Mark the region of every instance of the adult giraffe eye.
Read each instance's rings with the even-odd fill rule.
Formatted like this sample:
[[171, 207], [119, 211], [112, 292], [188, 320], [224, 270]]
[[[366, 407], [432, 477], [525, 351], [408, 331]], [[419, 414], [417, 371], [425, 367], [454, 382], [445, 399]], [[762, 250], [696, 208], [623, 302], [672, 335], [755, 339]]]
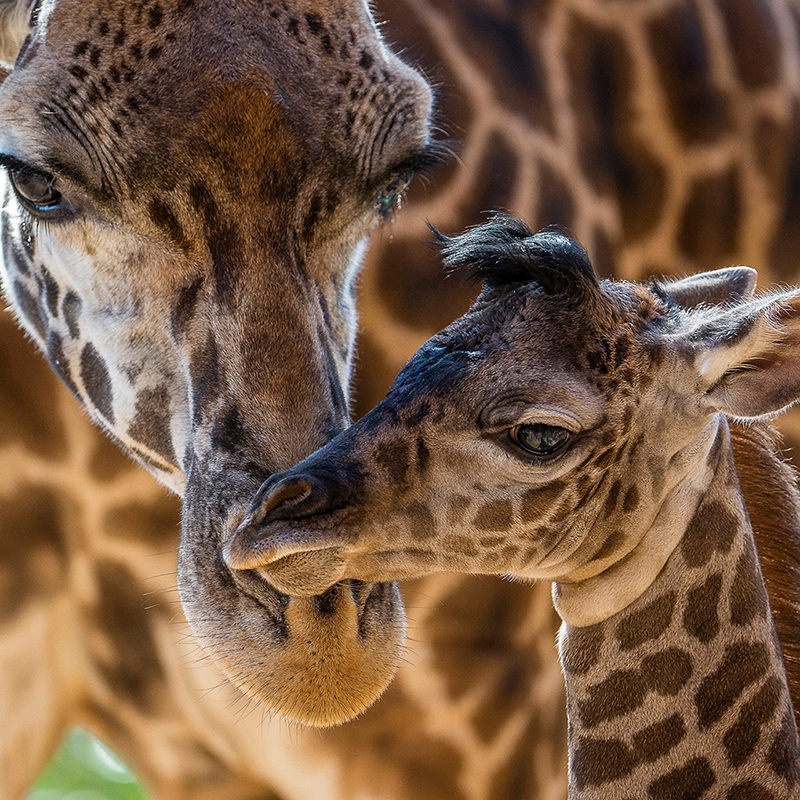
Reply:
[[542, 457], [553, 455], [562, 449], [572, 437], [572, 432], [562, 427], [538, 423], [517, 425], [510, 429], [509, 436], [516, 445], [530, 454]]
[[402, 203], [403, 196], [411, 177], [401, 176], [393, 180], [381, 193], [377, 200], [376, 207], [378, 215], [384, 219], [391, 217], [394, 213], [400, 210]]
[[34, 214], [42, 216], [52, 215], [57, 212], [65, 210], [65, 203], [61, 193], [55, 188], [55, 176], [24, 167], [9, 170], [9, 176], [15, 192], [21, 203]]

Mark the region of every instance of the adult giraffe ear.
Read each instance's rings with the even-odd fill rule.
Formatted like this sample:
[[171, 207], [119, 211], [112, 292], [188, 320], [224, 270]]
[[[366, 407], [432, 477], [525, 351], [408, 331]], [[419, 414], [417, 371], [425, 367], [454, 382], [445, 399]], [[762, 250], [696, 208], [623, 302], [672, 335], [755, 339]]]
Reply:
[[660, 291], [681, 308], [692, 309], [704, 304], [719, 305], [751, 299], [755, 292], [757, 280], [757, 271], [747, 266], [736, 266], [696, 274], [672, 281], [658, 281], [656, 285]]
[[0, 0], [0, 85], [10, 72], [23, 41], [28, 33], [33, 8], [35, 4], [32, 0]]
[[703, 396], [703, 403], [714, 409], [736, 417], [754, 418], [779, 412], [800, 400], [800, 290], [769, 294], [734, 305], [703, 307], [688, 317], [688, 326], [681, 335], [690, 347]]

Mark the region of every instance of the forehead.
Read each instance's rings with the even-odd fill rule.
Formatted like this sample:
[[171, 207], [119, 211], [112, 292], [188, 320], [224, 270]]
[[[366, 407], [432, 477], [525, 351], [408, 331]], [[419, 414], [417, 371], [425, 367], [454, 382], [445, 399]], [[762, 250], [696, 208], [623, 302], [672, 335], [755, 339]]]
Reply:
[[569, 303], [563, 297], [547, 295], [533, 284], [500, 290], [482, 296], [472, 310], [427, 342], [408, 364], [396, 381], [394, 397], [399, 400], [423, 394], [436, 394], [449, 400], [487, 401], [501, 393], [519, 393], [532, 400], [572, 396], [576, 398], [612, 393], [622, 380], [629, 381], [637, 368], [649, 362], [658, 346], [658, 339], [646, 334], [659, 312], [657, 301], [649, 291], [639, 285], [607, 283], [602, 289], [608, 306], [601, 313], [590, 304]]
[[[398, 103], [391, 86], [410, 80], [409, 70], [386, 53], [364, 3], [349, 4], [334, 14], [326, 3], [273, 3], [200, 0], [152, 0], [148, 2], [67, 0], [44, 1], [34, 13], [35, 24], [24, 44], [15, 68], [0, 92], [0, 115], [8, 122], [0, 138], [0, 148], [18, 157], [40, 156], [48, 167], [53, 149], [86, 172], [124, 170], [127, 185], [157, 164], [196, 147], [198, 138], [213, 145], [236, 138], [238, 158], [227, 152], [228, 168], [249, 169], [248, 156], [268, 145], [276, 162], [288, 152], [303, 152], [314, 164], [314, 175], [335, 170], [344, 178], [356, 176], [360, 142], [370, 137], [374, 123]], [[418, 142], [426, 120], [410, 113], [406, 126], [398, 125], [384, 148], [409, 149]], [[363, 100], [368, 86], [381, 88], [368, 103]]]

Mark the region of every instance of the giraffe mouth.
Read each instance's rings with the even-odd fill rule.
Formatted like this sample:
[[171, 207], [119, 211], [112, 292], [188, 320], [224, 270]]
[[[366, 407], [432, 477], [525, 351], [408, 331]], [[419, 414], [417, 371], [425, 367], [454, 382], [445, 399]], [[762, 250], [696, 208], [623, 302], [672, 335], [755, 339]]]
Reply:
[[[342, 547], [320, 545], [315, 531], [312, 547], [297, 541], [291, 553], [273, 551], [265, 563], [240, 563], [240, 568], [232, 568], [227, 557], [227, 520], [233, 525], [244, 517], [236, 532], [248, 524], [245, 513], [219, 511], [232, 505], [230, 499], [215, 495], [209, 480], [200, 478], [188, 488], [184, 503], [183, 533], [179, 561], [179, 586], [188, 622], [199, 642], [236, 686], [271, 710], [292, 721], [309, 726], [325, 727], [346, 722], [369, 707], [391, 683], [405, 645], [405, 617], [400, 593], [395, 583], [369, 583], [343, 579], [345, 562]], [[288, 535], [289, 524], [281, 523], [282, 537]], [[345, 512], [334, 510], [337, 521]]]

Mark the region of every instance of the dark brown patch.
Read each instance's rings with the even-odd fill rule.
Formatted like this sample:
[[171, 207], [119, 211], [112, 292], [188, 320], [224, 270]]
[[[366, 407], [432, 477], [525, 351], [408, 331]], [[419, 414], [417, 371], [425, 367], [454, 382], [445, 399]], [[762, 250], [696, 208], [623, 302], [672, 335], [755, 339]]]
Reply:
[[621, 491], [622, 487], [621, 481], [618, 479], [613, 482], [610, 488], [604, 504], [604, 514], [607, 518], [615, 512]]
[[737, 720], [725, 733], [723, 740], [729, 765], [739, 767], [749, 758], [757, 745], [761, 734], [761, 727], [772, 718], [780, 700], [782, 687], [779, 678], [772, 676], [761, 688], [740, 710]]
[[588, 729], [606, 720], [613, 719], [628, 714], [640, 706], [646, 697], [647, 687], [638, 672], [634, 670], [617, 670], [602, 681], [589, 686], [586, 698], [577, 702], [578, 715], [583, 726]]
[[736, 784], [730, 789], [727, 795], [727, 800], [775, 800], [774, 794], [751, 779]]
[[479, 510], [473, 521], [473, 525], [479, 530], [502, 531], [506, 531], [511, 527], [513, 520], [513, 507], [511, 501], [507, 500], [498, 500], [485, 503]]
[[144, 608], [144, 596], [133, 574], [121, 564], [109, 561], [100, 561], [95, 568], [98, 585], [98, 602], [88, 622], [97, 633], [94, 659], [105, 679], [109, 690], [119, 695], [134, 708], [154, 710], [163, 696], [165, 677], [160, 664], [160, 659]]
[[601, 546], [598, 550], [592, 557], [592, 561], [597, 561], [602, 560], [619, 550], [626, 540], [625, 534], [622, 530], [617, 528], [612, 530], [606, 538]]
[[623, 503], [623, 510], [625, 513], [629, 513], [637, 509], [639, 505], [639, 495], [638, 488], [633, 484], [626, 493]]
[[571, 770], [576, 786], [579, 790], [587, 786], [599, 785], [622, 778], [632, 772], [638, 762], [625, 743], [617, 739], [598, 739], [581, 736], [575, 743], [571, 766]]
[[699, 800], [716, 782], [716, 776], [707, 759], [701, 757], [692, 759], [683, 766], [675, 769], [650, 783], [648, 789], [648, 795], [656, 800]]
[[104, 515], [103, 522], [104, 529], [111, 539], [121, 539], [145, 544], [149, 548], [158, 548], [162, 550], [173, 547], [177, 548], [177, 542], [180, 531], [180, 506], [176, 496], [160, 493], [148, 499], [146, 503], [132, 501], [113, 507]]
[[683, 538], [681, 548], [684, 560], [689, 567], [696, 568], [705, 566], [716, 550], [727, 552], [730, 548], [735, 534], [739, 527], [739, 520], [721, 503], [713, 500], [703, 502], [696, 511]]
[[68, 557], [65, 540], [65, 519], [70, 508], [46, 485], [25, 483], [9, 496], [3, 497], [0, 507], [0, 612], [6, 621], [13, 619], [26, 603], [51, 596], [63, 590], [68, 572]]
[[708, 44], [705, 37], [703, 24], [693, 0], [685, 1], [671, 8], [661, 17], [652, 22], [648, 31], [651, 50], [658, 67], [659, 83], [665, 95], [675, 127], [687, 144], [716, 141], [729, 129], [730, 117], [727, 98], [713, 80]]
[[675, 695], [687, 683], [693, 672], [691, 657], [685, 652], [677, 648], [668, 648], [643, 659], [641, 667], [642, 676], [648, 688], [663, 695]]
[[768, 603], [763, 585], [759, 577], [755, 554], [751, 545], [747, 543], [737, 562], [736, 571], [730, 594], [730, 614], [732, 623], [740, 626], [747, 625], [757, 618], [763, 618], [768, 609]]
[[616, 631], [621, 650], [629, 650], [643, 643], [660, 637], [669, 626], [673, 615], [676, 599], [676, 594], [673, 590], [657, 598], [639, 610], [631, 613], [617, 624]]
[[561, 653], [561, 660], [564, 671], [569, 674], [581, 675], [586, 673], [597, 663], [601, 650], [604, 638], [604, 625], [599, 625], [584, 627], [567, 626]]
[[575, 14], [568, 31], [566, 59], [570, 72], [571, 106], [577, 116], [577, 125], [581, 133], [579, 140], [579, 158], [584, 172], [597, 190], [619, 204], [625, 241], [633, 241], [650, 231], [658, 220], [665, 194], [665, 178], [663, 168], [640, 141], [636, 131], [635, 99], [632, 90], [632, 64], [626, 41], [614, 30], [593, 25]]
[[59, 312], [60, 287], [51, 274], [46, 268], [42, 268], [42, 277], [43, 281], [46, 307], [53, 318], [58, 318]]
[[720, 666], [704, 679], [696, 693], [695, 700], [701, 729], [707, 728], [720, 720], [745, 689], [765, 674], [769, 666], [769, 656], [761, 644], [738, 643], [727, 646]]
[[703, 643], [708, 643], [715, 638], [719, 630], [718, 606], [722, 587], [722, 573], [714, 573], [708, 577], [704, 583], [689, 592], [683, 618], [684, 626], [689, 633]]
[[410, 465], [410, 454], [408, 445], [402, 438], [398, 437], [378, 446], [375, 457], [376, 463], [387, 472], [390, 480], [396, 488], [403, 489], [407, 487], [407, 478]]
[[24, 321], [28, 323], [37, 333], [42, 339], [46, 338], [47, 327], [38, 303], [36, 299], [27, 289], [22, 282], [18, 280], [14, 280], [13, 285], [13, 296], [18, 310]]
[[694, 184], [684, 207], [678, 234], [678, 241], [681, 251], [700, 269], [710, 269], [730, 259], [737, 250], [736, 234], [740, 227], [739, 223], [742, 206], [739, 177], [736, 169], [732, 168], [720, 175], [700, 177]]
[[758, 0], [726, 0], [717, 7], [724, 21], [739, 80], [747, 89], [755, 89], [774, 84], [780, 78], [780, 63], [781, 45], [779, 33], [768, 3]]
[[176, 465], [177, 461], [173, 445], [171, 428], [170, 397], [166, 386], [162, 385], [154, 388], [141, 391], [137, 397], [134, 416], [128, 428], [128, 433], [133, 439], [159, 455], [171, 464]]
[[87, 343], [82, 350], [80, 360], [80, 377], [89, 398], [97, 410], [109, 423], [113, 424], [115, 420], [113, 406], [113, 394], [110, 376], [105, 362], [91, 343]]
[[62, 311], [68, 330], [71, 339], [76, 340], [80, 335], [79, 321], [82, 305], [80, 298], [77, 294], [70, 290], [64, 296], [62, 302]]
[[800, 763], [797, 759], [798, 747], [798, 734], [792, 715], [787, 711], [783, 719], [780, 731], [776, 734], [769, 748], [768, 759], [773, 772], [788, 782], [791, 786], [796, 786], [800, 781]]
[[431, 510], [428, 504], [421, 502], [412, 502], [404, 507], [403, 513], [409, 520], [412, 534], [415, 538], [423, 540], [428, 539], [436, 534], [436, 528], [435, 519]]
[[163, 231], [174, 245], [183, 252], [188, 252], [190, 245], [182, 226], [176, 215], [170, 206], [165, 202], [159, 198], [154, 198], [150, 203], [148, 208], [150, 219], [159, 229]]
[[634, 735], [633, 740], [633, 750], [637, 755], [638, 761], [647, 763], [655, 761], [667, 754], [682, 741], [686, 733], [685, 723], [680, 715], [676, 713], [666, 719], [648, 726]]
[[[574, 202], [568, 185], [560, 173], [556, 171], [544, 160], [539, 160], [539, 194], [535, 229], [540, 229], [552, 226], [557, 226], [569, 230], [573, 224], [575, 211]], [[489, 206], [489, 208], [497, 208], [500, 206]]]

